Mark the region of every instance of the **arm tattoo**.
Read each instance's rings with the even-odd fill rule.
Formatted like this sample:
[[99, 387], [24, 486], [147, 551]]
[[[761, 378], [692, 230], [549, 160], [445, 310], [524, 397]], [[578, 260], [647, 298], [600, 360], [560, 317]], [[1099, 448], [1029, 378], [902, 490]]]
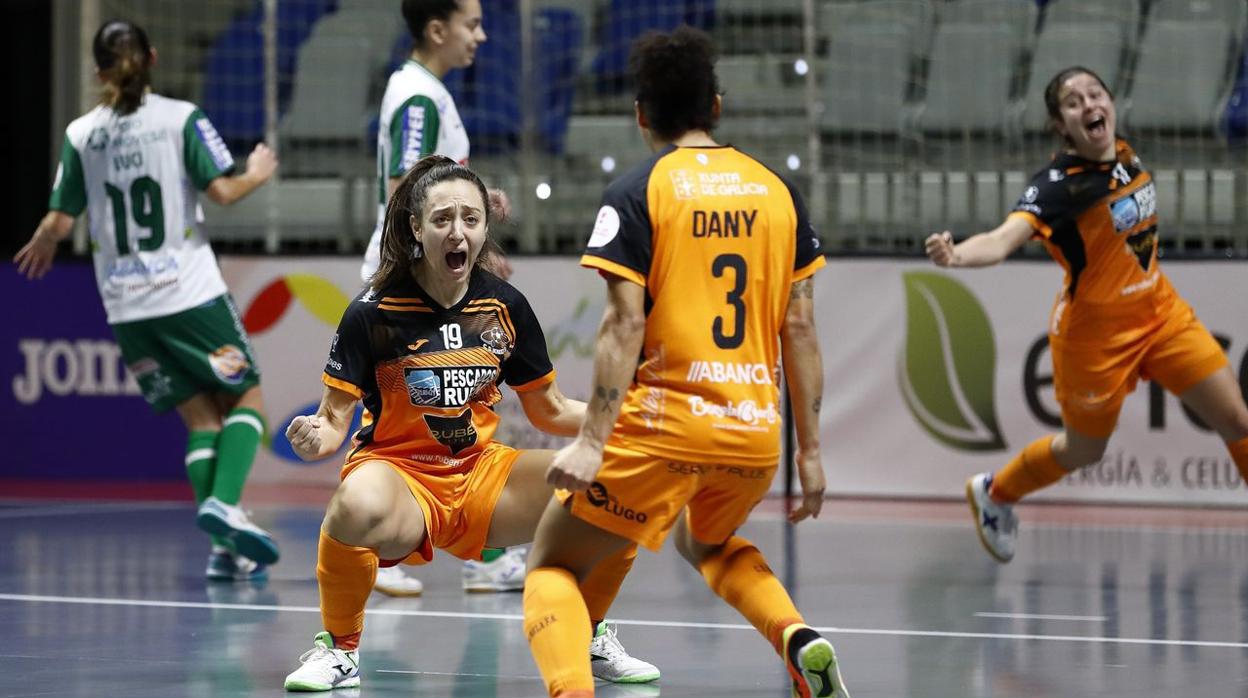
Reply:
[[821, 402], [822, 402], [821, 398], [816, 398], [813, 402], [813, 409], [816, 415], [820, 414], [821, 406]]
[[612, 409], [613, 403], [619, 399], [619, 389], [615, 388], [607, 388], [603, 386], [597, 386], [595, 389], [595, 401], [600, 405], [599, 409], [604, 412], [608, 412]]
[[796, 300], [802, 298], [813, 298], [813, 284], [810, 279], [805, 279], [793, 283], [791, 289], [790, 300]]

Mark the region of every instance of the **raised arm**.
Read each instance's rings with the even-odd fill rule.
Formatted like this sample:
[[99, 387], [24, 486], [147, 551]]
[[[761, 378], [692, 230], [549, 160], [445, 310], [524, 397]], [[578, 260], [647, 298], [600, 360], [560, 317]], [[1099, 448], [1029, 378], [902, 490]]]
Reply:
[[559, 436], [576, 436], [586, 414], [586, 403], [566, 397], [558, 387], [556, 381], [551, 381], [536, 389], [517, 393], [518, 397], [526, 415], [534, 427], [544, 432]]
[[47, 212], [37, 227], [29, 242], [19, 250], [13, 259], [18, 266], [18, 272], [30, 279], [41, 279], [50, 269], [56, 253], [57, 244], [70, 235], [74, 222], [74, 217], [59, 211], [52, 210]]
[[328, 385], [324, 389], [323, 395], [316, 414], [296, 417], [286, 430], [286, 435], [295, 453], [304, 461], [314, 461], [323, 459], [336, 452], [347, 435], [352, 419], [357, 398], [345, 391]]
[[942, 267], [976, 267], [991, 266], [1001, 262], [1029, 239], [1034, 230], [1027, 219], [1020, 216], [1010, 216], [1001, 225], [990, 231], [976, 234], [954, 245], [951, 232], [947, 231], [930, 235], [925, 242], [926, 253], [935, 264]]
[[208, 186], [205, 191], [208, 197], [216, 203], [222, 205], [230, 205], [245, 197], [270, 179], [277, 168], [276, 156], [270, 148], [261, 142], [256, 146], [248, 157], [246, 171], [238, 175], [217, 177]]
[[592, 482], [600, 466], [605, 442], [613, 429], [625, 395], [636, 371], [645, 331], [644, 287], [616, 276], [608, 276], [608, 293], [607, 304], [596, 340], [592, 388], [592, 393], [583, 422], [574, 442], [557, 453], [547, 473], [547, 482], [555, 486], [577, 491], [586, 489]]
[[811, 516], [817, 517], [821, 509], [826, 486], [819, 441], [819, 417], [823, 388], [822, 359], [815, 324], [812, 279], [806, 278], [793, 283], [781, 334], [781, 347], [784, 372], [792, 409], [797, 443], [796, 465], [803, 494], [802, 504], [790, 514], [790, 520], [796, 522]]

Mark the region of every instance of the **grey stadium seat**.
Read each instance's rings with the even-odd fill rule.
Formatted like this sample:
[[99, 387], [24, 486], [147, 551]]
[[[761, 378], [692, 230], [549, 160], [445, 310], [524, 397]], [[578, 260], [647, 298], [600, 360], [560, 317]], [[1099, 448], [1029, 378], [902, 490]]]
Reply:
[[1017, 29], [1021, 36], [1028, 37], [1034, 32], [1038, 14], [1035, 3], [1030, 0], [948, 0], [937, 4], [937, 15], [936, 19], [938, 24], [984, 24], [1005, 23]]
[[310, 39], [300, 52], [290, 107], [280, 129], [284, 137], [299, 139], [364, 140], [369, 119], [368, 42], [365, 38], [323, 37], [315, 41]]
[[400, 35], [406, 33], [406, 27], [398, 11], [396, 3], [394, 8], [388, 10], [367, 6], [342, 6], [337, 13], [327, 16], [317, 24], [308, 40], [309, 45], [318, 40], [345, 39], [363, 40], [365, 44], [364, 54], [367, 58], [367, 72], [360, 77], [368, 82], [380, 78], [391, 56], [391, 52]]
[[1228, 83], [1232, 58], [1238, 55], [1232, 27], [1221, 21], [1185, 21], [1153, 18], [1149, 20], [1140, 48], [1132, 91], [1131, 105], [1125, 123], [1132, 128], [1147, 130], [1175, 129], [1204, 131], [1212, 128]]
[[1242, 0], [1153, 0], [1148, 13], [1148, 21], [1163, 20], [1194, 21], [1216, 21], [1224, 23], [1234, 29], [1238, 35], [1242, 31], [1248, 15], [1248, 8]]
[[570, 118], [565, 138], [565, 156], [582, 161], [589, 168], [595, 168], [601, 165], [603, 158], [610, 157], [615, 161], [617, 174], [625, 167], [645, 159], [650, 152], [641, 137], [634, 117], [622, 115], [614, 116], [575, 115]]
[[820, 86], [820, 98], [823, 104], [822, 129], [826, 132], [850, 132], [896, 134], [900, 132], [907, 117], [907, 102], [913, 88], [913, 67], [926, 50], [932, 27], [932, 7], [926, 0], [869, 0], [862, 2], [840, 2], [820, 5], [819, 14], [820, 33], [828, 40], [828, 58], [819, 64], [816, 75]]
[[939, 29], [934, 40], [925, 97], [918, 119], [919, 130], [926, 132], [955, 133], [1004, 133], [1008, 131], [1012, 89], [1023, 45], [1014, 28], [1002, 23], [990, 24], [953, 24]]
[[796, 57], [767, 55], [724, 55], [716, 63], [716, 73], [724, 98], [724, 107], [728, 114], [755, 113], [792, 113], [804, 111], [804, 76], [798, 75], [795, 70]]
[[719, 123], [715, 135], [716, 141], [732, 145], [778, 171], [787, 172], [786, 161], [790, 155], [796, 155], [803, 161], [807, 159], [808, 140], [807, 136], [808, 126], [804, 116], [770, 116], [736, 117], [729, 115]]
[[801, 16], [803, 12], [803, 0], [770, 0], [766, 1], [754, 0], [716, 0], [716, 12], [719, 14], [735, 16], [771, 16], [780, 15]]
[[1034, 3], [1009, 0], [961, 0], [940, 5], [930, 58], [930, 62], [923, 104], [918, 117], [919, 130], [931, 133], [1010, 133], [1019, 107], [1012, 101], [1023, 55], [1032, 43], [1037, 14]]
[[1112, 23], [1127, 26], [1134, 32], [1139, 24], [1141, 8], [1139, 0], [1052, 0], [1045, 6], [1044, 19], [1046, 27], [1056, 24], [1087, 23]]

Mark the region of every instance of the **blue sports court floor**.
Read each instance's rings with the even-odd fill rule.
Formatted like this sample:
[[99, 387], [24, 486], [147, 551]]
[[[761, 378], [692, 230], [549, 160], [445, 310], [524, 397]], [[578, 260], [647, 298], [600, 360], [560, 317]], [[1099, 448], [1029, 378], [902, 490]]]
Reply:
[[[824, 629], [838, 649], [847, 685], [854, 697], [1131, 696], [1248, 697], [1248, 512], [1023, 506], [1019, 557], [1007, 567], [995, 564], [980, 550], [962, 503], [829, 502], [821, 520], [791, 529], [776, 515], [759, 514], [742, 532], [756, 542], [791, 589], [809, 622]], [[208, 584], [201, 578], [208, 542], [195, 528], [189, 503], [59, 503], [10, 501], [0, 507], [0, 696], [274, 696], [319, 627], [313, 563], [320, 505], [260, 507], [254, 517], [277, 534], [285, 556], [266, 585]], [[392, 599], [373, 594], [362, 649], [363, 685], [333, 695], [537, 698], [545, 694], [520, 631], [521, 595], [463, 595], [458, 584], [459, 564], [443, 556], [419, 572], [427, 588], [422, 599]], [[612, 613], [628, 650], [661, 666], [663, 677], [656, 685], [630, 687], [599, 685], [600, 696], [788, 696], [783, 667], [769, 647], [705, 586], [669, 546], [660, 556], [643, 552]]]

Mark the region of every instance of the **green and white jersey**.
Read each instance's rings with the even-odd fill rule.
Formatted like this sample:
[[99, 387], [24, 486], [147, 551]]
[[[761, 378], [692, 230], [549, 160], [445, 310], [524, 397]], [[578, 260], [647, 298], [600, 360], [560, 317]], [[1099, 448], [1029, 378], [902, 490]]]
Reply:
[[76, 217], [87, 211], [97, 283], [110, 324], [170, 315], [204, 303], [223, 294], [227, 289], [210, 247], [199, 228], [203, 218], [197, 197], [213, 180], [234, 170], [234, 159], [207, 117], [193, 104], [148, 93], [139, 109], [125, 117], [102, 105], [69, 124], [48, 208]]
[[441, 80], [419, 63], [410, 59], [390, 76], [381, 106], [377, 148], [378, 214], [375, 229], [366, 252], [361, 274], [366, 282], [379, 266], [381, 233], [384, 223], [388, 179], [402, 176], [424, 156], [435, 154], [447, 156], [462, 164], [467, 164], [469, 155], [469, 139], [452, 97]]

